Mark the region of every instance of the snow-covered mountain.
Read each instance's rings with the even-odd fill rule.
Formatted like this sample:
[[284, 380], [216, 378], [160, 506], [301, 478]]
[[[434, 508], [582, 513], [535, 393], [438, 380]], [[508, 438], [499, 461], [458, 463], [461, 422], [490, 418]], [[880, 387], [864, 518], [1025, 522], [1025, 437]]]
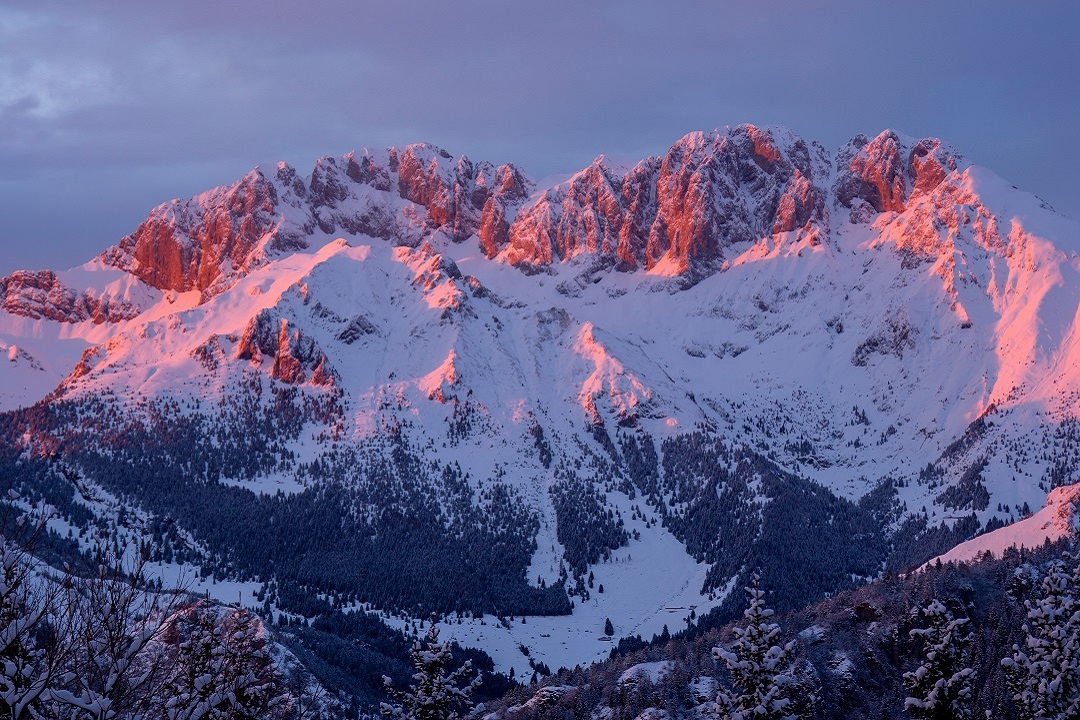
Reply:
[[[940, 142], [888, 132], [856, 138], [833, 154], [786, 129], [741, 126], [685, 136], [665, 154], [625, 168], [602, 157], [561, 183], [541, 188], [512, 165], [479, 164], [426, 144], [321, 158], [308, 176], [287, 165], [253, 171], [232, 185], [161, 205], [132, 233], [80, 268], [16, 273], [0, 280], [0, 402], [9, 473], [61, 474], [74, 495], [40, 494], [50, 503], [126, 510], [106, 525], [151, 539], [161, 556], [264, 584], [268, 602], [300, 612], [301, 596], [395, 613], [460, 612], [445, 632], [491, 651], [501, 668], [524, 668], [521, 644], [554, 668], [608, 653], [603, 620], [613, 619], [617, 636], [651, 635], [722, 604], [745, 571], [761, 564], [783, 607], [892, 567], [917, 565], [981, 529], [1017, 519], [1059, 485], [1076, 482], [1080, 399], [1080, 226]], [[494, 616], [530, 615], [528, 624], [492, 621]], [[87, 538], [93, 523], [68, 522]]]

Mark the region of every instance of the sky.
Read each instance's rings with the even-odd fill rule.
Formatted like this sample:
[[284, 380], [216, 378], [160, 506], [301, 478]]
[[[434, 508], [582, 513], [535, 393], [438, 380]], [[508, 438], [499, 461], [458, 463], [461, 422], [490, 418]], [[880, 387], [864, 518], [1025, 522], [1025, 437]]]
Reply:
[[834, 150], [858, 132], [873, 136], [885, 128], [943, 139], [1014, 184], [1039, 195], [1063, 213], [1080, 220], [1080, 143], [1077, 139], [1080, 3], [1043, 1], [827, 2], [821, 0], [736, 2], [548, 0], [542, 2], [258, 0], [12, 2], [0, 0], [0, 275], [21, 268], [65, 268], [80, 264], [135, 229], [152, 206], [232, 182], [256, 165], [285, 160], [306, 174], [319, 156], [426, 140], [478, 161], [515, 162], [534, 178], [576, 171], [601, 152], [631, 159], [662, 153], [684, 133], [746, 122], [783, 125]]

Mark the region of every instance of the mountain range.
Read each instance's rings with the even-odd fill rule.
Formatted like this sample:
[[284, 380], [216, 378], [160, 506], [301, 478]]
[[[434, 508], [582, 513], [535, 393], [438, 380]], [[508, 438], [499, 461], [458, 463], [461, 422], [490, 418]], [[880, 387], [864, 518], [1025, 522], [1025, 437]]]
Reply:
[[1080, 391], [1080, 226], [937, 139], [914, 139], [893, 131], [855, 138], [834, 153], [783, 128], [742, 125], [684, 136], [665, 153], [630, 166], [604, 157], [560, 182], [539, 184], [514, 165], [494, 166], [423, 144], [320, 158], [308, 174], [285, 164], [253, 170], [235, 183], [159, 206], [129, 235], [73, 270], [18, 271], [0, 279], [0, 470], [24, 496], [56, 509], [53, 529], [75, 546], [138, 540], [165, 574], [192, 567], [209, 587], [270, 613], [310, 618], [332, 610], [363, 608], [399, 629], [435, 611], [449, 636], [490, 653], [499, 669], [571, 665], [606, 655], [620, 637], [678, 629], [707, 613], [735, 617], [748, 572], [761, 569], [773, 605], [786, 610], [887, 572], [908, 570], [976, 535], [1029, 515], [1053, 488], [1077, 482]]

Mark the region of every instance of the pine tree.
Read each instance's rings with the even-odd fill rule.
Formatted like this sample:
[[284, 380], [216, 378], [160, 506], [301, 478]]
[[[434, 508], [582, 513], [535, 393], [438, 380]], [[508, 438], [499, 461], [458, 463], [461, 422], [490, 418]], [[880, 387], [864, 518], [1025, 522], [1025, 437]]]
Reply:
[[752, 577], [750, 586], [745, 589], [750, 605], [743, 615], [747, 626], [734, 628], [735, 638], [730, 650], [722, 647], [713, 648], [713, 659], [724, 662], [731, 680], [731, 691], [721, 685], [715, 706], [721, 720], [794, 720], [795, 716], [789, 713], [791, 702], [787, 695], [793, 662], [792, 657], [795, 642], [791, 641], [783, 645], [776, 644], [780, 634], [779, 625], [767, 621], [774, 613], [765, 604], [759, 576], [755, 573]]
[[445, 669], [453, 661], [449, 642], [438, 643], [439, 632], [433, 618], [429, 626], [424, 645], [418, 640], [414, 642], [410, 655], [416, 671], [413, 676], [414, 683], [408, 691], [400, 692], [395, 690], [389, 677], [384, 676], [383, 680], [388, 694], [399, 702], [381, 704], [382, 714], [388, 718], [399, 720], [458, 720], [460, 709], [466, 716], [472, 707], [471, 693], [480, 683], [480, 675], [466, 685], [465, 680], [473, 671], [471, 661], [467, 661], [457, 670], [446, 676]]
[[909, 714], [918, 720], [968, 720], [974, 716], [974, 670], [967, 665], [971, 640], [968, 618], [956, 618], [938, 599], [933, 599], [922, 608], [921, 613], [926, 620], [926, 627], [910, 630], [910, 637], [922, 641], [924, 662], [915, 670], [904, 674], [904, 685], [910, 696], [905, 698], [904, 705]]
[[1023, 648], [1014, 645], [1012, 656], [1001, 660], [1008, 673], [1013, 696], [1022, 717], [1034, 720], [1075, 720], [1080, 717], [1080, 606], [1073, 594], [1080, 583], [1080, 569], [1074, 565], [1071, 575], [1066, 561], [1056, 560], [1049, 565], [1043, 578], [1038, 599], [1025, 601], [1028, 612], [1024, 630], [1027, 637]]
[[609, 637], [614, 635], [614, 627], [609, 617], [605, 621], [604, 630], [604, 634]]

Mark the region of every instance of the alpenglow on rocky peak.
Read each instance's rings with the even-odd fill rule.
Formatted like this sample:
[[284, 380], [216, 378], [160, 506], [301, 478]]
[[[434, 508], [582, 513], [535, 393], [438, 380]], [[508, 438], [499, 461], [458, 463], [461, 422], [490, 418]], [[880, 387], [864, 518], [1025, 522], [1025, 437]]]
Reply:
[[[853, 219], [866, 221], [876, 213], [902, 210], [912, 193], [928, 193], [964, 163], [961, 155], [936, 139], [913, 140], [887, 130], [872, 140], [860, 135], [839, 150], [834, 161], [818, 142], [807, 142], [789, 130], [741, 125], [682, 137], [662, 156], [647, 158], [626, 169], [601, 157], [562, 183], [540, 190], [515, 166], [471, 161], [427, 144], [322, 157], [306, 178], [284, 162], [269, 173], [257, 168], [233, 184], [157, 206], [138, 228], [100, 256], [105, 263], [130, 272], [151, 287], [178, 291], [199, 290], [206, 298], [230, 286], [239, 276], [282, 253], [311, 247], [319, 236], [363, 235], [413, 247], [438, 234], [458, 243], [474, 238], [483, 254], [533, 272], [583, 256], [591, 256], [619, 271], [642, 270], [697, 279], [718, 270], [737, 244], [783, 235], [814, 244], [828, 240], [832, 207], [850, 208]], [[12, 275], [1, 282], [0, 294], [12, 312], [33, 314], [70, 312], [72, 319], [122, 317], [129, 313], [95, 311], [93, 299], [66, 297], [64, 289], [44, 289], [51, 279]]]

